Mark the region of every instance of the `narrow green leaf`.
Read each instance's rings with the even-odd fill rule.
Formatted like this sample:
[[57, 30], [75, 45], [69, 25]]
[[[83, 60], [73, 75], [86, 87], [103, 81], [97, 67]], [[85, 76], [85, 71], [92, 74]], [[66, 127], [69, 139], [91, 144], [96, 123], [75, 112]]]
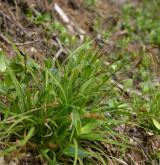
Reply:
[[[75, 146], [71, 145], [69, 145], [69, 146], [65, 148], [64, 153], [65, 155], [70, 156], [74, 158], [75, 156]], [[81, 148], [78, 148], [78, 157], [81, 158], [85, 158], [91, 156], [92, 156], [91, 153]]]
[[4, 72], [6, 69], [7, 68], [5, 60], [6, 60], [4, 56], [2, 51], [0, 51], [0, 72]]
[[160, 130], [160, 124], [156, 119], [152, 119], [153, 123], [158, 130]]
[[74, 139], [74, 143], [75, 153], [74, 165], [78, 164], [77, 163], [78, 155], [78, 145], [76, 139]]
[[27, 135], [25, 136], [23, 140], [22, 140], [17, 144], [10, 147], [1, 152], [0, 151], [0, 155], [3, 155], [11, 152], [17, 149], [17, 147], [21, 147], [25, 145], [33, 135], [35, 130], [35, 129], [33, 126], [29, 131]]

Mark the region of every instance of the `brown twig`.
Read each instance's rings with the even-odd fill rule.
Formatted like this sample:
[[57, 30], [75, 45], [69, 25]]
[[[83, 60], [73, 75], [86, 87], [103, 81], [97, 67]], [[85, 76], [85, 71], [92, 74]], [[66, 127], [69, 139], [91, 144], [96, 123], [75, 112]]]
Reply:
[[[130, 97], [132, 96], [130, 95], [136, 95], [143, 98], [144, 100], [149, 101], [150, 101], [149, 97], [145, 96], [143, 96], [143, 95], [139, 90], [125, 89], [123, 85], [117, 81], [113, 79], [110, 80], [112, 81], [110, 81], [112, 85], [122, 92], [123, 93]], [[105, 65], [109, 66], [110, 64], [108, 62], [104, 62]]]
[[84, 39], [84, 37], [85, 31], [81, 28], [79, 27], [75, 24], [73, 23], [75, 22], [71, 21], [67, 15], [60, 6], [56, 3], [55, 3], [53, 8], [54, 10], [55, 11], [56, 11], [64, 23], [66, 24], [69, 31], [74, 34], [78, 34], [80, 37], [81, 41], [85, 40]]
[[22, 43], [13, 43], [17, 46], [21, 46], [33, 44], [41, 41], [39, 40], [33, 40], [35, 41], [30, 41]]
[[59, 49], [55, 55], [53, 59], [53, 63], [55, 63], [55, 61], [59, 58], [62, 53], [67, 54], [67, 52], [63, 47], [59, 38], [55, 35], [54, 34], [53, 38], [56, 42], [59, 48]]
[[1, 33], [0, 34], [0, 39], [4, 41], [6, 44], [10, 44], [9, 40], [6, 38], [6, 36]]

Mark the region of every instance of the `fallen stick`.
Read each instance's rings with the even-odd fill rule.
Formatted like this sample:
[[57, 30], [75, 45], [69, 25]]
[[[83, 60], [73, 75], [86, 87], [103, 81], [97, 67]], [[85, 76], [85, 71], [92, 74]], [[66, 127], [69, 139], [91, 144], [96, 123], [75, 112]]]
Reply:
[[58, 52], [57, 52], [53, 58], [53, 63], [55, 63], [58, 58], [59, 58], [62, 53], [67, 54], [67, 52], [63, 47], [60, 40], [57, 36], [53, 36], [55, 37], [53, 38], [56, 42], [59, 48]]
[[[118, 89], [122, 92], [130, 97], [132, 95], [136, 95], [143, 98], [144, 100], [149, 101], [150, 101], [150, 98], [146, 96], [143, 96], [143, 95], [139, 90], [125, 89], [123, 85], [117, 81], [116, 81], [113, 79], [110, 80], [110, 81], [112, 85]], [[105, 65], [109, 66], [110, 64], [108, 62], [104, 62]]]
[[70, 33], [77, 34], [80, 36], [81, 41], [85, 40], [84, 39], [84, 37], [85, 31], [79, 27], [74, 24], [69, 18], [60, 6], [56, 3], [55, 2], [53, 9], [57, 12], [59, 16], [62, 20], [67, 26], [67, 27], [70, 32]]
[[121, 91], [124, 93], [125, 93], [129, 96], [134, 95], [136, 95], [143, 98], [144, 100], [149, 101], [150, 101], [149, 97], [145, 96], [143, 96], [143, 95], [140, 91], [136, 90], [128, 89], [124, 89], [124, 86], [118, 82], [112, 79], [110, 80], [112, 81], [110, 81], [112, 85], [116, 87]]
[[14, 43], [14, 45], [19, 46], [21, 46], [33, 44], [41, 41], [39, 40], [33, 40], [35, 41], [30, 41], [22, 43]]
[[6, 44], [10, 44], [10, 43], [6, 36], [4, 35], [0, 32], [0, 39], [4, 41]]

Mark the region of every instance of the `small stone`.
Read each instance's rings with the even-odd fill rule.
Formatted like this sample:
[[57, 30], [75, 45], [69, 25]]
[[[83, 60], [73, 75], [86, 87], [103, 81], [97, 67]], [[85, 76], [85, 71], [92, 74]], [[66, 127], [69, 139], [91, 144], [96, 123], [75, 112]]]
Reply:
[[38, 51], [33, 47], [31, 47], [31, 52], [36, 53]]
[[2, 155], [0, 158], [0, 165], [6, 165], [5, 162], [4, 157]]
[[11, 162], [7, 165], [18, 165], [18, 161], [14, 160], [10, 161]]

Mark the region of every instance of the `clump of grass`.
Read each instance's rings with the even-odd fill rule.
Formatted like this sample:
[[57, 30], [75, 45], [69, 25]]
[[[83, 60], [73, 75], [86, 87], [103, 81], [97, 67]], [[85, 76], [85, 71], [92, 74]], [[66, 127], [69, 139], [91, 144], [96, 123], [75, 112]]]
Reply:
[[135, 111], [137, 115], [136, 122], [139, 126], [141, 126], [147, 130], [149, 130], [155, 133], [155, 134], [159, 134], [160, 128], [160, 117], [159, 112], [160, 98], [160, 93], [159, 89], [156, 89], [150, 88], [150, 96], [151, 98], [149, 102], [147, 102], [138, 98], [135, 99], [132, 105], [133, 105]]
[[[20, 150], [26, 147], [33, 148], [41, 155], [46, 158], [49, 163], [53, 164], [57, 162], [62, 162], [63, 155], [72, 158], [67, 160], [75, 164], [85, 164], [85, 160], [89, 163], [90, 158], [93, 157], [103, 164], [108, 160], [99, 153], [95, 154], [88, 149], [90, 142], [104, 142], [125, 147], [125, 145], [112, 140], [109, 135], [118, 135], [111, 129], [122, 121], [107, 117], [107, 113], [110, 113], [105, 100], [110, 91], [108, 82], [109, 76], [109, 70], [106, 70], [103, 64], [102, 59], [98, 58], [96, 53], [89, 48], [89, 43], [88, 43], [81, 46], [70, 55], [63, 64], [55, 63], [54, 65], [51, 59], [46, 60], [43, 67], [28, 57], [27, 60], [22, 56], [16, 48], [14, 48], [19, 56], [12, 61], [8, 61], [1, 50], [0, 59], [1, 66], [0, 69], [1, 73], [0, 92], [0, 109], [2, 113], [2, 118], [0, 121], [0, 139], [5, 148], [1, 152], [1, 154], [7, 154], [16, 150]], [[88, 142], [88, 146], [83, 147], [84, 142]]]

